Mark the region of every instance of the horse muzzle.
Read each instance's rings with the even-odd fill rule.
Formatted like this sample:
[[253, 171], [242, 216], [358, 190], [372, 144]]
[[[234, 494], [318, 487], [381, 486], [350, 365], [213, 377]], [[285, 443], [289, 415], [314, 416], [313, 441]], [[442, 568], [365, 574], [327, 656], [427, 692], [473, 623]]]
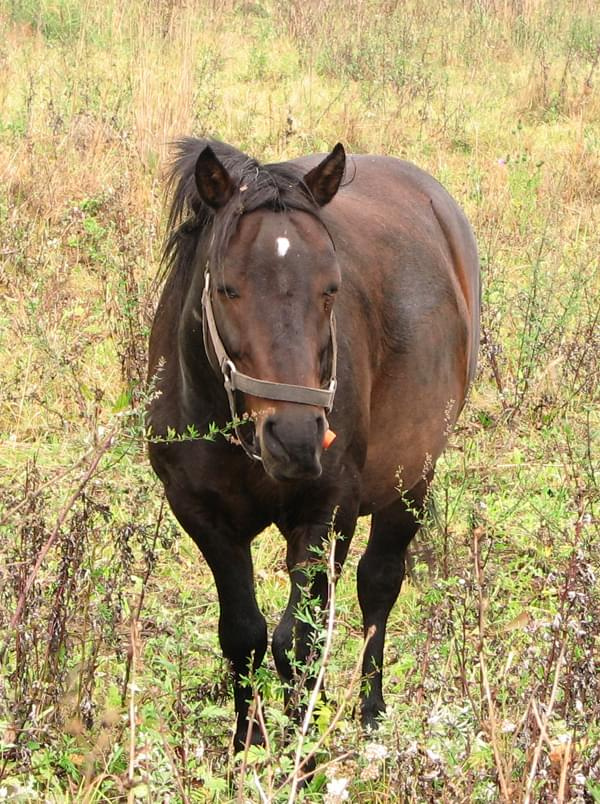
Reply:
[[268, 414], [257, 422], [257, 433], [260, 453], [265, 471], [274, 479], [280, 481], [314, 480], [322, 474], [321, 459], [324, 437], [328, 426], [324, 413], [313, 408], [293, 405]]

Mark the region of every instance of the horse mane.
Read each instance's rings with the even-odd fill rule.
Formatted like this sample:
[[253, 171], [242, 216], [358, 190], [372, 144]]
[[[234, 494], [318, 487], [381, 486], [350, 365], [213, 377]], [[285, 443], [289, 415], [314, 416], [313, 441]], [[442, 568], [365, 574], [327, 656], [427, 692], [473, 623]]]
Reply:
[[[207, 258], [217, 265], [222, 263], [222, 258], [243, 214], [262, 208], [278, 211], [295, 210], [305, 211], [320, 219], [318, 206], [303, 181], [303, 172], [298, 166], [287, 162], [264, 165], [228, 144], [213, 140], [186, 137], [174, 142], [174, 156], [167, 174], [167, 193], [171, 195], [166, 238], [162, 256], [159, 281], [166, 280], [187, 288], [191, 279], [195, 253], [200, 239], [210, 232], [210, 247]], [[199, 195], [195, 179], [195, 167], [199, 154], [208, 144], [228, 172], [237, 189], [224, 207], [216, 211], [204, 204]]]

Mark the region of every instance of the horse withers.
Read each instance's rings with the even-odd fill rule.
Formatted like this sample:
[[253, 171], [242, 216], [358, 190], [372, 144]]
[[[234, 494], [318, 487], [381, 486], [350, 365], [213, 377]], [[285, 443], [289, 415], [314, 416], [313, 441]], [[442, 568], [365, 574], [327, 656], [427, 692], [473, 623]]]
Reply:
[[[150, 337], [149, 376], [155, 391], [149, 407], [150, 457], [176, 518], [198, 546], [213, 573], [220, 605], [219, 640], [233, 673], [236, 715], [235, 749], [244, 747], [248, 728], [249, 670], [260, 666], [267, 648], [267, 624], [256, 602], [250, 544], [272, 522], [286, 538], [291, 589], [286, 610], [272, 637], [272, 650], [279, 675], [291, 690], [296, 663], [309, 661], [312, 635], [308, 624], [295, 616], [303, 593], [327, 606], [328, 585], [325, 571], [305, 572], [332, 527], [337, 534], [335, 561], [342, 568], [359, 515], [372, 515], [369, 541], [358, 566], [358, 595], [366, 634], [375, 632], [365, 648], [360, 712], [363, 725], [374, 726], [385, 708], [382, 692], [382, 666], [386, 623], [405, 574], [405, 550], [418, 529], [419, 514], [435, 465], [461, 409], [475, 371], [479, 337], [479, 269], [475, 242], [465, 215], [439, 183], [417, 167], [392, 157], [360, 155], [347, 158], [340, 144], [329, 153], [266, 166], [224, 143], [189, 138], [179, 141], [170, 174], [172, 200], [164, 259], [166, 278]], [[211, 423], [225, 429], [235, 423], [236, 439], [167, 438], [168, 433], [207, 432]]]

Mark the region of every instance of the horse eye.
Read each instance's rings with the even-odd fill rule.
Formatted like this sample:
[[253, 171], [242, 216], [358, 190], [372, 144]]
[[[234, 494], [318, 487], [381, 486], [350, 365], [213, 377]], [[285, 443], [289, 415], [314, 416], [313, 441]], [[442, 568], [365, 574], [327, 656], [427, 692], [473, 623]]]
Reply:
[[338, 286], [332, 285], [325, 291], [323, 295], [324, 299], [324, 309], [326, 313], [330, 312], [332, 308], [334, 300], [334, 297], [338, 290]]
[[221, 295], [231, 299], [239, 298], [239, 295], [235, 289], [230, 286], [226, 285], [218, 285], [217, 288], [217, 292]]

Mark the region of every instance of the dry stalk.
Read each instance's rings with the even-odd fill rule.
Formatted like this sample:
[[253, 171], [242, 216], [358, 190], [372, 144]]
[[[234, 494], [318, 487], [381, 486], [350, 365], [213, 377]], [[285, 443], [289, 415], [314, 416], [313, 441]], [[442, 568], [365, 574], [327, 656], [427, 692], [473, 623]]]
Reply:
[[267, 795], [264, 791], [261, 784], [257, 773], [256, 768], [253, 768], [253, 777], [255, 785], [259, 793], [260, 799], [263, 804], [270, 804], [271, 799]]
[[121, 783], [120, 778], [114, 774], [103, 772], [96, 777], [90, 782], [86, 782], [85, 790], [81, 791], [81, 789], [74, 794], [74, 799], [79, 800], [84, 804], [93, 804], [98, 800], [98, 796], [101, 785], [106, 781], [111, 779], [114, 780], [117, 785]]
[[[319, 763], [318, 770], [322, 773], [327, 768], [343, 762], [347, 759], [356, 756], [356, 750], [350, 750], [335, 756], [331, 759], [325, 762]], [[311, 771], [300, 775], [299, 780], [300, 783], [311, 779], [314, 775], [315, 771]]]
[[[325, 743], [336, 727], [356, 689], [357, 682], [360, 677], [364, 654], [367, 647], [376, 630], [375, 626], [371, 626], [366, 636], [356, 662], [345, 694], [335, 714], [327, 728], [309, 753], [305, 756], [300, 765], [292, 771], [276, 791], [277, 794], [297, 777], [298, 784], [314, 776], [314, 770], [297, 776], [300, 769], [308, 763]], [[318, 766], [320, 770], [351, 756], [354, 752], [347, 752]], [[288, 803], [294, 800], [290, 798]]]
[[538, 726], [540, 740], [545, 741], [550, 748], [553, 747], [547, 731], [545, 723], [542, 721], [537, 704], [535, 698], [532, 698], [531, 707], [535, 719]]
[[[533, 696], [530, 703], [533, 712], [539, 729], [539, 734], [528, 776], [523, 804], [530, 804], [533, 787], [544, 741], [551, 744], [546, 731], [556, 700], [561, 671], [564, 664], [567, 647], [568, 633], [564, 628], [559, 654], [555, 661], [553, 680], [549, 701], [544, 713], [544, 718], [540, 717], [537, 705]], [[583, 495], [578, 495], [577, 518], [574, 528], [572, 550], [561, 595], [559, 613], [561, 622], [565, 623], [567, 619], [566, 611], [568, 606], [568, 593], [574, 576], [577, 559], [577, 546], [581, 540], [581, 536], [584, 511], [584, 499]], [[571, 746], [569, 741], [569, 748], [565, 752], [565, 758], [561, 767], [561, 779], [559, 783], [559, 796], [561, 789], [563, 796], [566, 786], [566, 778], [570, 761]], [[549, 678], [553, 663], [558, 640], [554, 639], [545, 675], [544, 689]], [[570, 464], [575, 467], [575, 463], [569, 449]], [[577, 477], [573, 472], [572, 477], [573, 482], [577, 484]], [[569, 467], [565, 462], [565, 472], [569, 475]]]
[[[139, 619], [144, 599], [148, 579], [153, 566], [152, 561], [148, 560], [137, 605], [132, 615], [130, 627], [130, 642], [122, 696], [123, 706], [128, 688], [130, 693], [129, 706], [130, 741], [129, 752], [128, 781], [129, 790], [128, 795], [128, 804], [133, 804], [135, 796], [133, 792], [136, 755], [136, 699], [135, 695], [137, 688], [135, 683], [141, 640]], [[151, 555], [154, 552], [164, 511], [164, 496], [162, 497], [151, 549]], [[183, 797], [183, 802], [187, 801], [177, 770], [171, 761], [172, 767]], [[161, 729], [161, 735], [166, 746], [166, 741]]]
[[481, 681], [487, 703], [489, 723], [489, 731], [502, 797], [505, 802], [510, 802], [510, 796], [506, 778], [505, 770], [498, 742], [498, 732], [494, 705], [490, 687], [484, 650], [485, 634], [485, 605], [483, 589], [483, 574], [480, 551], [480, 538], [483, 532], [483, 528], [475, 527], [473, 531], [473, 548], [474, 564], [478, 593], [478, 622], [479, 638], [477, 651], [480, 665]]
[[423, 657], [421, 663], [419, 676], [421, 680], [417, 688], [416, 695], [416, 705], [422, 705], [425, 690], [423, 682], [427, 675], [429, 666], [431, 647], [433, 640], [433, 618], [429, 618], [427, 622], [427, 635], [425, 645], [423, 651]]
[[[69, 498], [58, 515], [54, 529], [40, 551], [35, 564], [20, 592], [16, 608], [9, 625], [9, 629], [15, 629], [20, 621], [27, 597], [38, 573], [48, 553], [57, 541], [60, 535], [61, 529], [67, 517], [86, 485], [94, 475], [101, 460], [112, 444], [116, 430], [112, 430], [97, 447], [93, 459], [74, 492]], [[1, 662], [6, 650], [6, 642], [0, 649], [0, 660]]]
[[130, 631], [131, 678], [129, 686], [130, 691], [129, 712], [130, 738], [129, 753], [128, 776], [128, 804], [134, 804], [135, 799], [135, 795], [133, 791], [136, 759], [136, 700], [135, 693], [137, 688], [135, 683], [137, 667], [137, 662], [139, 654], [139, 645], [140, 635], [139, 623], [137, 619], [132, 619]]
[[562, 642], [560, 653], [556, 662], [554, 677], [550, 698], [540, 725], [540, 731], [529, 773], [523, 804], [531, 804], [532, 798], [531, 798], [533, 786], [537, 772], [537, 767], [541, 756], [542, 746], [547, 734], [547, 727], [555, 704], [559, 681], [566, 650], [566, 636]]
[[[142, 584], [136, 608], [132, 615], [132, 624], [138, 622], [144, 602], [147, 585], [153, 566], [153, 562], [149, 560], [142, 580]], [[127, 690], [129, 683], [133, 654], [130, 650], [127, 659], [125, 673], [121, 695], [121, 706], [125, 705]], [[153, 555], [155, 550], [164, 513], [164, 509], [165, 499], [163, 494], [154, 532], [150, 554]]]
[[[40, 485], [29, 493], [24, 499], [12, 507], [6, 510], [0, 520], [0, 527], [5, 525], [20, 510], [25, 506], [28, 501], [40, 495], [46, 489], [51, 486], [56, 487], [57, 483], [80, 467], [90, 456], [95, 454], [102, 445], [103, 441], [99, 446], [95, 446], [87, 452], [71, 465], [61, 470], [55, 474], [48, 480]], [[112, 431], [111, 436], [115, 435], [116, 431]]]
[[[269, 801], [272, 797], [273, 789], [273, 779], [270, 760], [272, 756], [270, 742], [268, 733], [265, 722], [261, 698], [257, 691], [255, 694], [256, 710], [256, 714], [263, 738], [266, 752], [269, 761], [267, 765], [268, 779], [268, 785]], [[255, 779], [255, 783], [262, 797], [264, 794], [260, 786], [260, 782]]]
[[557, 804], [564, 804], [565, 800], [566, 787], [567, 783], [567, 776], [570, 764], [572, 745], [571, 739], [569, 738], [565, 745], [565, 749], [561, 766], [561, 770], [557, 800]]
[[[304, 758], [303, 764], [310, 760], [333, 732], [342, 716], [351, 697], [354, 695], [356, 684], [360, 676], [365, 650], [370, 640], [373, 636], [376, 630], [376, 626], [371, 626], [365, 639], [353, 671], [347, 691], [341, 703], [327, 728], [323, 733], [314, 747], [308, 755]], [[308, 774], [300, 777], [301, 781], [312, 774]], [[334, 762], [340, 761], [341, 757], [337, 757]]]
[[256, 714], [256, 693], [254, 698], [247, 717], [248, 726], [242, 759], [242, 763], [240, 768], [239, 775], [238, 794], [236, 800], [239, 804], [243, 804], [244, 800], [244, 780], [246, 772], [248, 754], [251, 744], [253, 730]]
[[300, 768], [305, 764], [309, 757], [302, 760], [302, 749], [323, 684], [326, 667], [331, 649], [335, 620], [335, 581], [336, 577], [335, 556], [336, 536], [332, 531], [329, 547], [329, 552], [327, 566], [327, 577], [329, 598], [327, 624], [325, 643], [323, 649], [321, 663], [315, 684], [310, 697], [298, 738], [294, 761], [294, 768], [291, 775], [291, 788], [287, 804], [292, 804], [296, 798], [299, 782]]
[[169, 744], [167, 737], [165, 725], [163, 718], [159, 716], [159, 730], [163, 743], [164, 748], [170, 764], [173, 775], [180, 793], [183, 804], [189, 804], [190, 800], [185, 791], [184, 785], [177, 764], [172, 747]]
[[248, 719], [249, 725], [245, 743], [243, 756], [238, 778], [238, 790], [236, 800], [239, 804], [243, 804], [246, 800], [244, 793], [244, 780], [247, 768], [247, 760], [254, 724], [258, 722], [264, 742], [268, 772], [268, 794], [264, 791], [255, 768], [253, 768], [253, 780], [259, 794], [261, 801], [267, 803], [272, 800], [273, 786], [271, 767], [271, 747], [262, 709], [262, 703], [259, 692], [255, 691], [252, 705], [249, 712]]

